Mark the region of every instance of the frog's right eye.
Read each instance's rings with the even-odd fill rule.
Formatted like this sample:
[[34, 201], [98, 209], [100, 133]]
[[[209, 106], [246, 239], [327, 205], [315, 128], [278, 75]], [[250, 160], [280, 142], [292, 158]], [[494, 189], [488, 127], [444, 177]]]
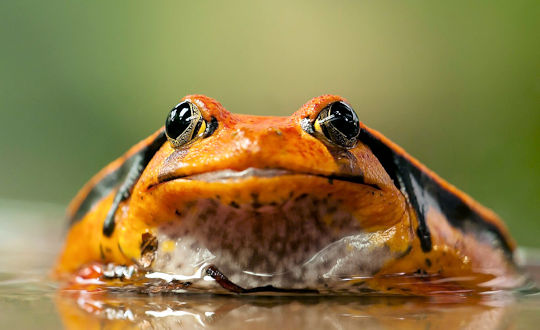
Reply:
[[313, 124], [313, 128], [316, 135], [323, 137], [328, 141], [335, 145], [348, 149], [352, 148], [356, 145], [358, 136], [360, 132], [360, 128], [358, 116], [355, 112], [349, 105], [342, 101], [338, 101], [330, 104], [320, 111]]
[[185, 101], [180, 103], [172, 109], [166, 119], [165, 127], [165, 131], [168, 139], [173, 146], [173, 147], [177, 148], [186, 144], [198, 138], [203, 136], [207, 128], [207, 124], [197, 106], [189, 101]]

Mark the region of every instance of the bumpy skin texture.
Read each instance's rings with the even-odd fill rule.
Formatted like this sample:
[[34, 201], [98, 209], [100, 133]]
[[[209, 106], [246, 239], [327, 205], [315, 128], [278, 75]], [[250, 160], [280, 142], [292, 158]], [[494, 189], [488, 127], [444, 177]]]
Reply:
[[[58, 278], [68, 278], [85, 266], [97, 262], [103, 264], [136, 265], [141, 269], [152, 270], [152, 258], [146, 254], [149, 235], [157, 236], [159, 228], [176, 221], [185, 221], [181, 214], [201, 201], [217, 201], [223, 205], [281, 205], [300, 197], [333, 205], [347, 214], [358, 230], [371, 235], [363, 251], [385, 251], [385, 259], [371, 269], [370, 275], [351, 282], [362, 286], [364, 292], [385, 292], [393, 294], [425, 294], [462, 289], [488, 289], [515, 286], [519, 278], [513, 259], [514, 244], [503, 224], [496, 215], [444, 181], [379, 133], [360, 124], [364, 135], [352, 150], [341, 149], [306, 131], [305, 123], [314, 121], [321, 109], [333, 102], [345, 100], [338, 96], [326, 95], [312, 99], [290, 117], [266, 117], [231, 114], [213, 99], [200, 95], [192, 95], [184, 98], [198, 106], [206, 122], [216, 119], [219, 126], [212, 135], [175, 150], [167, 140], [156, 152], [133, 187], [130, 196], [121, 203], [115, 214], [115, 227], [110, 238], [103, 234], [103, 222], [111, 206], [116, 190], [95, 202], [82, 218], [72, 224], [54, 272]], [[77, 195], [68, 209], [68, 215], [72, 218], [94, 187], [140, 149], [149, 144], [161, 133], [161, 128], [97, 174]], [[224, 170], [242, 171], [250, 168], [286, 170], [288, 174], [269, 177], [252, 176], [236, 180], [206, 181], [197, 180], [197, 175]], [[328, 231], [337, 230], [336, 215], [330, 214], [325, 224]], [[409, 184], [401, 182], [411, 169], [416, 173]], [[234, 240], [242, 240], [241, 224], [235, 232], [239, 234]], [[272, 226], [272, 220], [262, 217], [265, 226]], [[449, 219], [449, 214], [461, 214], [461, 218]], [[381, 157], [389, 154], [393, 155], [393, 161]], [[250, 243], [256, 249], [257, 239]], [[446, 205], [445, 200], [457, 205]], [[454, 209], [468, 211], [456, 213]]]

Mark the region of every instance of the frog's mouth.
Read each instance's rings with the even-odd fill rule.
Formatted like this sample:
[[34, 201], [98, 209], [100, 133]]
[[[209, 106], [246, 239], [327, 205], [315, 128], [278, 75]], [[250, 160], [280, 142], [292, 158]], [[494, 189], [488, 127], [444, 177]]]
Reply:
[[[349, 211], [343, 200], [364, 198], [363, 205], [369, 205], [369, 200], [380, 187], [362, 184], [363, 179], [298, 173], [283, 169], [263, 169], [249, 168], [239, 171], [228, 169], [179, 177], [170, 177], [160, 182], [170, 187], [164, 190], [177, 192], [176, 196], [167, 195], [176, 209], [154, 231], [157, 242], [149, 277], [161, 279], [170, 283], [189, 283], [189, 290], [210, 290], [214, 292], [256, 293], [267, 292], [336, 292], [366, 289], [362, 286], [366, 277], [372, 277], [388, 261], [401, 255], [404, 251], [392, 251], [389, 242], [397, 234], [395, 225], [375, 230], [365, 228], [357, 213]], [[231, 197], [227, 200], [227, 196], [247, 195], [248, 199]], [[281, 196], [270, 201], [263, 196]], [[195, 196], [181, 202], [185, 195]], [[356, 188], [358, 195], [349, 195]]]
[[268, 178], [273, 177], [291, 175], [310, 175], [325, 178], [330, 181], [336, 180], [366, 185], [374, 188], [380, 190], [378, 185], [370, 183], [366, 183], [363, 176], [359, 175], [354, 176], [350, 175], [328, 175], [306, 172], [291, 171], [286, 169], [261, 169], [251, 167], [243, 170], [239, 170], [226, 169], [209, 172], [186, 175], [159, 175], [158, 184], [167, 182], [178, 179], [193, 180], [209, 182], [214, 182], [230, 180], [239, 180], [252, 177]]

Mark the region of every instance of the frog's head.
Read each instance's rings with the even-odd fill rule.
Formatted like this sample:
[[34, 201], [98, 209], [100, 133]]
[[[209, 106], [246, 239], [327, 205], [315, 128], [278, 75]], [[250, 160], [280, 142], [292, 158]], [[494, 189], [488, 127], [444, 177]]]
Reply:
[[[227, 182], [227, 186], [253, 178], [277, 178], [280, 189], [270, 192], [263, 189], [260, 202], [278, 202], [291, 199], [290, 192], [297, 192], [304, 189], [299, 186], [289, 187], [290, 179], [298, 178], [323, 182], [326, 186], [342, 185], [366, 192], [397, 192], [392, 181], [369, 148], [358, 141], [361, 125], [354, 110], [341, 97], [328, 95], [313, 99], [290, 117], [268, 117], [232, 114], [214, 100], [200, 95], [185, 97], [167, 116], [165, 128], [168, 140], [153, 158], [143, 178], [145, 191], [162, 190], [160, 186], [180, 188], [185, 196], [186, 184], [195, 183], [204, 191], [206, 183]], [[252, 195], [259, 191], [251, 191], [245, 196], [238, 196], [239, 200], [230, 200], [241, 204], [253, 202]], [[312, 182], [302, 185], [308, 187], [306, 193], [313, 194]], [[227, 190], [222, 197], [232, 199], [234, 194]], [[212, 187], [211, 192], [214, 196], [216, 187]], [[343, 192], [343, 186], [337, 190]], [[194, 195], [185, 197], [199, 197]]]
[[117, 217], [117, 236], [124, 254], [138, 261], [148, 246], [148, 238], [153, 237], [151, 268], [155, 271], [191, 276], [202, 265], [214, 264], [237, 284], [249, 287], [268, 285], [279, 287], [292, 287], [315, 285], [323, 278], [334, 279], [350, 276], [371, 276], [388, 261], [408, 251], [412, 237], [412, 229], [406, 200], [368, 147], [357, 140], [362, 126], [353, 109], [341, 97], [328, 95], [312, 99], [290, 117], [266, 117], [232, 114], [211, 98], [194, 94], [185, 98], [167, 114], [165, 130], [168, 139], [152, 158], [135, 187], [124, 218]]

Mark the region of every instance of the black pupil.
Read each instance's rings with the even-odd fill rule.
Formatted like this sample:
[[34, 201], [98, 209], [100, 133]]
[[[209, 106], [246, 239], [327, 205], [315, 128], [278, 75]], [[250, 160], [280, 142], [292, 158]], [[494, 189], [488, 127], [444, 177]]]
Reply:
[[342, 102], [337, 102], [332, 105], [329, 114], [331, 125], [343, 134], [348, 139], [352, 139], [358, 136], [359, 130], [359, 122], [358, 118], [356, 114], [349, 106]]
[[192, 119], [192, 111], [189, 102], [182, 102], [170, 111], [168, 118], [167, 116], [165, 127], [167, 136], [171, 138], [175, 139], [183, 133], [190, 126]]

